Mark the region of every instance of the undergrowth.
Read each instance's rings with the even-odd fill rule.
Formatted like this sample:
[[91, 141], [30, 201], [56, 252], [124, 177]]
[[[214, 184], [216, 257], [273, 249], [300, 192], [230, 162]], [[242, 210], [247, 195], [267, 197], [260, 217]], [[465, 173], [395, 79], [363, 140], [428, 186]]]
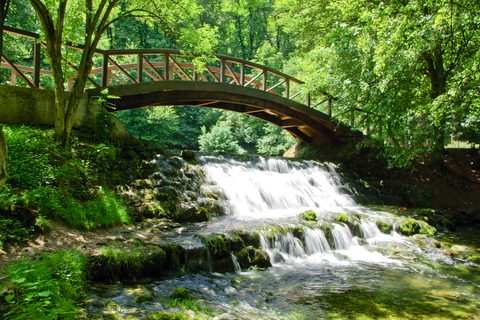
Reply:
[[0, 286], [0, 305], [4, 305], [0, 309], [0, 316], [4, 319], [73, 319], [78, 318], [79, 305], [85, 296], [87, 287], [86, 271], [87, 265], [87, 258], [77, 251], [67, 251], [51, 254], [45, 254], [38, 260], [30, 261], [24, 260], [13, 263], [5, 272], [2, 278], [3, 281], [7, 280], [8, 284]]
[[35, 221], [49, 219], [60, 220], [73, 227], [81, 229], [91, 229], [129, 223], [130, 218], [121, 198], [115, 193], [115, 187], [138, 173], [141, 159], [137, 156], [138, 150], [107, 141], [100, 142], [96, 139], [80, 139], [78, 133], [73, 133], [71, 147], [67, 149], [63, 148], [53, 140], [53, 129], [29, 126], [5, 126], [4, 131], [8, 146], [9, 178], [5, 186], [0, 191], [0, 247], [28, 240], [35, 228]]

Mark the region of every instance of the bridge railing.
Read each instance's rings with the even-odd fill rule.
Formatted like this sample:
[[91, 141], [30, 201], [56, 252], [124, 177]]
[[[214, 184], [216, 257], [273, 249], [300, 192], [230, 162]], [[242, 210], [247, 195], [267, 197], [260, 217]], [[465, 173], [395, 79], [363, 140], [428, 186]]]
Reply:
[[[179, 50], [169, 49], [135, 49], [107, 50], [97, 49], [94, 59], [94, 64], [87, 81], [87, 88], [98, 88], [117, 85], [157, 81], [199, 81], [225, 83], [253, 88], [281, 96], [315, 108], [321, 104], [327, 103], [326, 113], [330, 116], [332, 115], [332, 97], [327, 97], [315, 105], [311, 103], [310, 94], [302, 91], [303, 81], [271, 68], [253, 62], [224, 55], [218, 55], [200, 56], [184, 54]], [[33, 40], [31, 57], [29, 65], [16, 64], [3, 53], [0, 62], [0, 68], [10, 69], [10, 85], [19, 85], [18, 76], [27, 87], [42, 88], [41, 75], [46, 87], [52, 86], [52, 81], [43, 78], [52, 76], [51, 70], [47, 69], [48, 64], [42, 58], [42, 48], [46, 46], [40, 42], [40, 35], [11, 27], [4, 27], [3, 32]], [[70, 90], [76, 78], [77, 68], [71, 63], [65, 61], [66, 66], [70, 67], [70, 75], [67, 80], [66, 89]], [[65, 50], [73, 49], [72, 55], [83, 47], [68, 45]]]

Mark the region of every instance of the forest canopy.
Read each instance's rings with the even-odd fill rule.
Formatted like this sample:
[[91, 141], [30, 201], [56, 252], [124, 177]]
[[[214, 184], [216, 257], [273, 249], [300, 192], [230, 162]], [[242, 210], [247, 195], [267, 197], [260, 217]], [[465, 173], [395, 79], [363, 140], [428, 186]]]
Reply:
[[[451, 138], [469, 143], [480, 143], [480, 33], [480, 4], [474, 0], [442, 1], [409, 0], [399, 1], [351, 0], [343, 1], [311, 0], [180, 0], [180, 6], [169, 12], [162, 9], [169, 1], [138, 2], [121, 0], [115, 6], [97, 46], [104, 48], [175, 48], [190, 51], [224, 54], [257, 62], [282, 71], [305, 81], [308, 92], [320, 101], [326, 94], [334, 99], [332, 116], [373, 138], [383, 146], [396, 165], [430, 150], [440, 158]], [[159, 107], [121, 112], [119, 116], [136, 136], [159, 146], [244, 153], [283, 154], [295, 141], [280, 129], [250, 117], [221, 111], [186, 107]], [[30, 3], [38, 1], [17, 0], [10, 3], [4, 25], [42, 33], [42, 25]], [[28, 50], [17, 45], [18, 40], [6, 35], [4, 53], [20, 61], [29, 57]], [[88, 32], [72, 33], [68, 29], [63, 41], [72, 40], [81, 43]], [[67, 1], [43, 1], [53, 7]], [[68, 1], [69, 5], [82, 5], [82, 1]], [[326, 112], [326, 105], [319, 105], [318, 110]], [[79, 27], [87, 22], [81, 20], [75, 22]], [[76, 26], [68, 22], [67, 29]]]

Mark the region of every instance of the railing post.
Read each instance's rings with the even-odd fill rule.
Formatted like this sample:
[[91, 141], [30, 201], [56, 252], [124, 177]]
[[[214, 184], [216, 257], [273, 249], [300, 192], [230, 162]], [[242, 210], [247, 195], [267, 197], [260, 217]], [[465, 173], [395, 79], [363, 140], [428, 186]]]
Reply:
[[263, 73], [262, 90], [265, 91], [266, 91], [267, 85], [267, 81], [268, 71], [265, 69], [263, 69]]
[[33, 65], [34, 69], [33, 76], [33, 83], [34, 87], [39, 88], [40, 86], [40, 65], [41, 55], [40, 57], [41, 51], [41, 44], [37, 42], [37, 39], [34, 39], [33, 56]]
[[331, 118], [332, 114], [332, 110], [331, 105], [332, 100], [330, 97], [328, 100], [328, 116], [330, 116]]
[[225, 65], [226, 61], [223, 59], [221, 59], [220, 62], [220, 78], [219, 76], [220, 83], [224, 83], [225, 81]]
[[356, 111], [352, 110], [351, 113], [351, 118], [350, 125], [353, 129], [354, 125], [355, 119], [354, 117], [355, 115], [354, 112]]
[[103, 55], [102, 70], [102, 74], [101, 87], [106, 87], [109, 85], [108, 70], [108, 66], [109, 62], [108, 57], [108, 53], [104, 53]]
[[285, 98], [289, 99], [290, 95], [290, 79], [287, 78], [285, 84]]
[[138, 83], [142, 83], [143, 81], [143, 54], [141, 53], [139, 53], [137, 61], [137, 81]]
[[243, 87], [245, 84], [245, 63], [241, 63], [240, 78], [240, 85]]
[[170, 79], [169, 56], [171, 56], [167, 53], [165, 53], [164, 56], [164, 77], [166, 81], [169, 81]]
[[193, 81], [198, 81], [198, 74], [197, 74], [195, 65], [193, 65], [193, 70], [192, 68], [193, 72]]
[[306, 98], [306, 104], [309, 108], [311, 105], [310, 93], [307, 93]]

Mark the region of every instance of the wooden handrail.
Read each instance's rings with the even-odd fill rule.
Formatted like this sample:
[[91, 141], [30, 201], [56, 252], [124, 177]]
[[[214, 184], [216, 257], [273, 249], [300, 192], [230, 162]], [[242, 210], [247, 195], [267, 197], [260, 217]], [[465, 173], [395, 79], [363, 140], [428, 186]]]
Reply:
[[[292, 100], [301, 93], [291, 94], [291, 84], [304, 85], [303, 81], [274, 69], [251, 61], [220, 54], [208, 55], [216, 61], [215, 65], [209, 64], [205, 65], [205, 74], [195, 68], [193, 63], [184, 62], [176, 57], [186, 57], [193, 60], [203, 54], [185, 54], [179, 49], [96, 49], [95, 53], [104, 57], [102, 66], [91, 70], [90, 75], [101, 74], [99, 82], [101, 87], [109, 86], [111, 78], [117, 79], [121, 84], [129, 82], [138, 83], [143, 81], [144, 74], [154, 81], [160, 81], [171, 80], [177, 74], [182, 80], [193, 81], [208, 81], [207, 77], [210, 75], [214, 82], [223, 82], [246, 87], [252, 85], [257, 89], [279, 95], [275, 90], [281, 86], [285, 92], [283, 97]], [[51, 71], [40, 69], [40, 47], [44, 43], [37, 43], [41, 36], [35, 33], [15, 28], [4, 26], [3, 31], [4, 32], [35, 40], [34, 53], [34, 67], [27, 67], [0, 63], [1, 68], [10, 68], [31, 86], [39, 87], [39, 74], [51, 75]], [[111, 58], [116, 56], [137, 56], [136, 63], [119, 63]], [[83, 46], [69, 43], [65, 47], [77, 50], [83, 50]], [[149, 60], [149, 56], [163, 56], [163, 61]], [[125, 71], [136, 68], [137, 72], [137, 77], [132, 76]], [[113, 74], [114, 70], [120, 72], [129, 80], [122, 79], [119, 74]], [[21, 72], [33, 72], [32, 80]], [[306, 96], [306, 105], [310, 107], [310, 95]], [[90, 77], [88, 81], [95, 86], [99, 85]], [[67, 79], [69, 84], [73, 82], [75, 77]], [[163, 68], [163, 75], [155, 68]], [[328, 107], [331, 115], [331, 98]], [[268, 86], [268, 82], [274, 81], [274, 85]], [[255, 76], [247, 76], [247, 67], [249, 74], [255, 74]], [[72, 69], [77, 71], [73, 65], [69, 64]], [[186, 70], [191, 70], [187, 74]]]

